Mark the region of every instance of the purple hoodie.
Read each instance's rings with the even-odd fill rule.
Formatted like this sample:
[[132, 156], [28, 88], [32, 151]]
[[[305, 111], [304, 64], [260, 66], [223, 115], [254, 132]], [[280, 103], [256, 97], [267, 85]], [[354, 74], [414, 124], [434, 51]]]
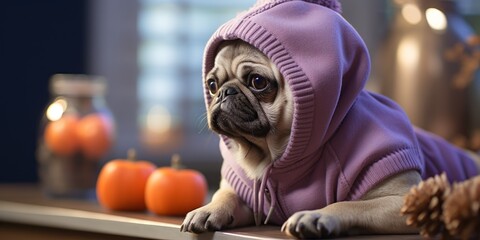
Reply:
[[[262, 179], [249, 179], [237, 163], [229, 150], [230, 139], [222, 135], [220, 147], [223, 158], [222, 175], [234, 188], [241, 197], [263, 221], [267, 218], [274, 224], [281, 224], [296, 211], [318, 209], [335, 202], [359, 199], [374, 186], [390, 176], [410, 170], [416, 170], [425, 178], [446, 171], [450, 181], [460, 181], [477, 174], [476, 167], [468, 155], [439, 138], [412, 127], [407, 117], [398, 105], [385, 97], [364, 90], [370, 69], [370, 59], [364, 43], [356, 31], [339, 15], [340, 4], [333, 0], [279, 0], [257, 5], [221, 26], [207, 43], [204, 59], [204, 75], [212, 69], [219, 44], [228, 40], [241, 39], [257, 48], [270, 58], [284, 76], [292, 91], [294, 106], [293, 124], [289, 143], [283, 155], [270, 164]], [[210, 96], [205, 88], [206, 104], [210, 102]]]

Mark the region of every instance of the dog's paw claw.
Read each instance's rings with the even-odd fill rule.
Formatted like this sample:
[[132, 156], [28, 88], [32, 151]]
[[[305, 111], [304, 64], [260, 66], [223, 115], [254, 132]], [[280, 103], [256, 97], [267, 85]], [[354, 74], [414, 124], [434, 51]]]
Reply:
[[185, 232], [201, 233], [209, 231], [216, 231], [228, 227], [233, 221], [233, 216], [227, 212], [217, 209], [212, 209], [207, 206], [198, 209], [188, 213], [185, 219], [180, 228], [180, 231]]
[[330, 237], [337, 236], [340, 231], [340, 225], [338, 219], [335, 217], [327, 215], [312, 211], [304, 211], [296, 213], [289, 218], [282, 226], [281, 230], [291, 236], [298, 238], [313, 238]]

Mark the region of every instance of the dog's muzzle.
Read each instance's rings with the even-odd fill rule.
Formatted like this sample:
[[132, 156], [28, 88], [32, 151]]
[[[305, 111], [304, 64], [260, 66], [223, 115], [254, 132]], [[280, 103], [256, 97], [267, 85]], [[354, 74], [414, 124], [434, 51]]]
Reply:
[[225, 86], [213, 100], [210, 110], [211, 111], [210, 124], [211, 128], [218, 133], [231, 137], [240, 136], [245, 134], [257, 137], [263, 137], [267, 135], [270, 130], [270, 125], [258, 101], [251, 102], [237, 86], [232, 85], [230, 86]]

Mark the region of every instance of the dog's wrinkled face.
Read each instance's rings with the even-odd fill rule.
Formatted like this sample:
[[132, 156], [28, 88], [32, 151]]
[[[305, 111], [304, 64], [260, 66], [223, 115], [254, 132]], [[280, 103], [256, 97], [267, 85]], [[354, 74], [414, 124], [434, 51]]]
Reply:
[[250, 150], [254, 146], [261, 154], [258, 158], [268, 158], [275, 159], [283, 151], [289, 136], [292, 119], [292, 99], [290, 91], [281, 74], [272, 62], [262, 53], [247, 43], [238, 40], [224, 43], [221, 47], [215, 59], [214, 67], [206, 76], [204, 83], [209, 91], [212, 99], [207, 109], [208, 123], [211, 129], [218, 133], [229, 137]]

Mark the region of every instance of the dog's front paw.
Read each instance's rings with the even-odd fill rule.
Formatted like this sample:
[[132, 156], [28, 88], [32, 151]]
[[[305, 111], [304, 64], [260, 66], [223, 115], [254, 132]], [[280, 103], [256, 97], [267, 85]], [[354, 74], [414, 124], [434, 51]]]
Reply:
[[333, 216], [327, 214], [323, 214], [318, 211], [302, 211], [294, 214], [284, 223], [281, 230], [289, 235], [298, 238], [316, 238], [337, 236], [341, 232], [341, 228], [339, 219]]
[[189, 232], [200, 233], [208, 231], [214, 231], [222, 229], [228, 227], [232, 224], [234, 219], [232, 213], [226, 209], [221, 207], [217, 207], [212, 203], [197, 209], [188, 213], [183, 222], [181, 226], [180, 230], [184, 232]]

